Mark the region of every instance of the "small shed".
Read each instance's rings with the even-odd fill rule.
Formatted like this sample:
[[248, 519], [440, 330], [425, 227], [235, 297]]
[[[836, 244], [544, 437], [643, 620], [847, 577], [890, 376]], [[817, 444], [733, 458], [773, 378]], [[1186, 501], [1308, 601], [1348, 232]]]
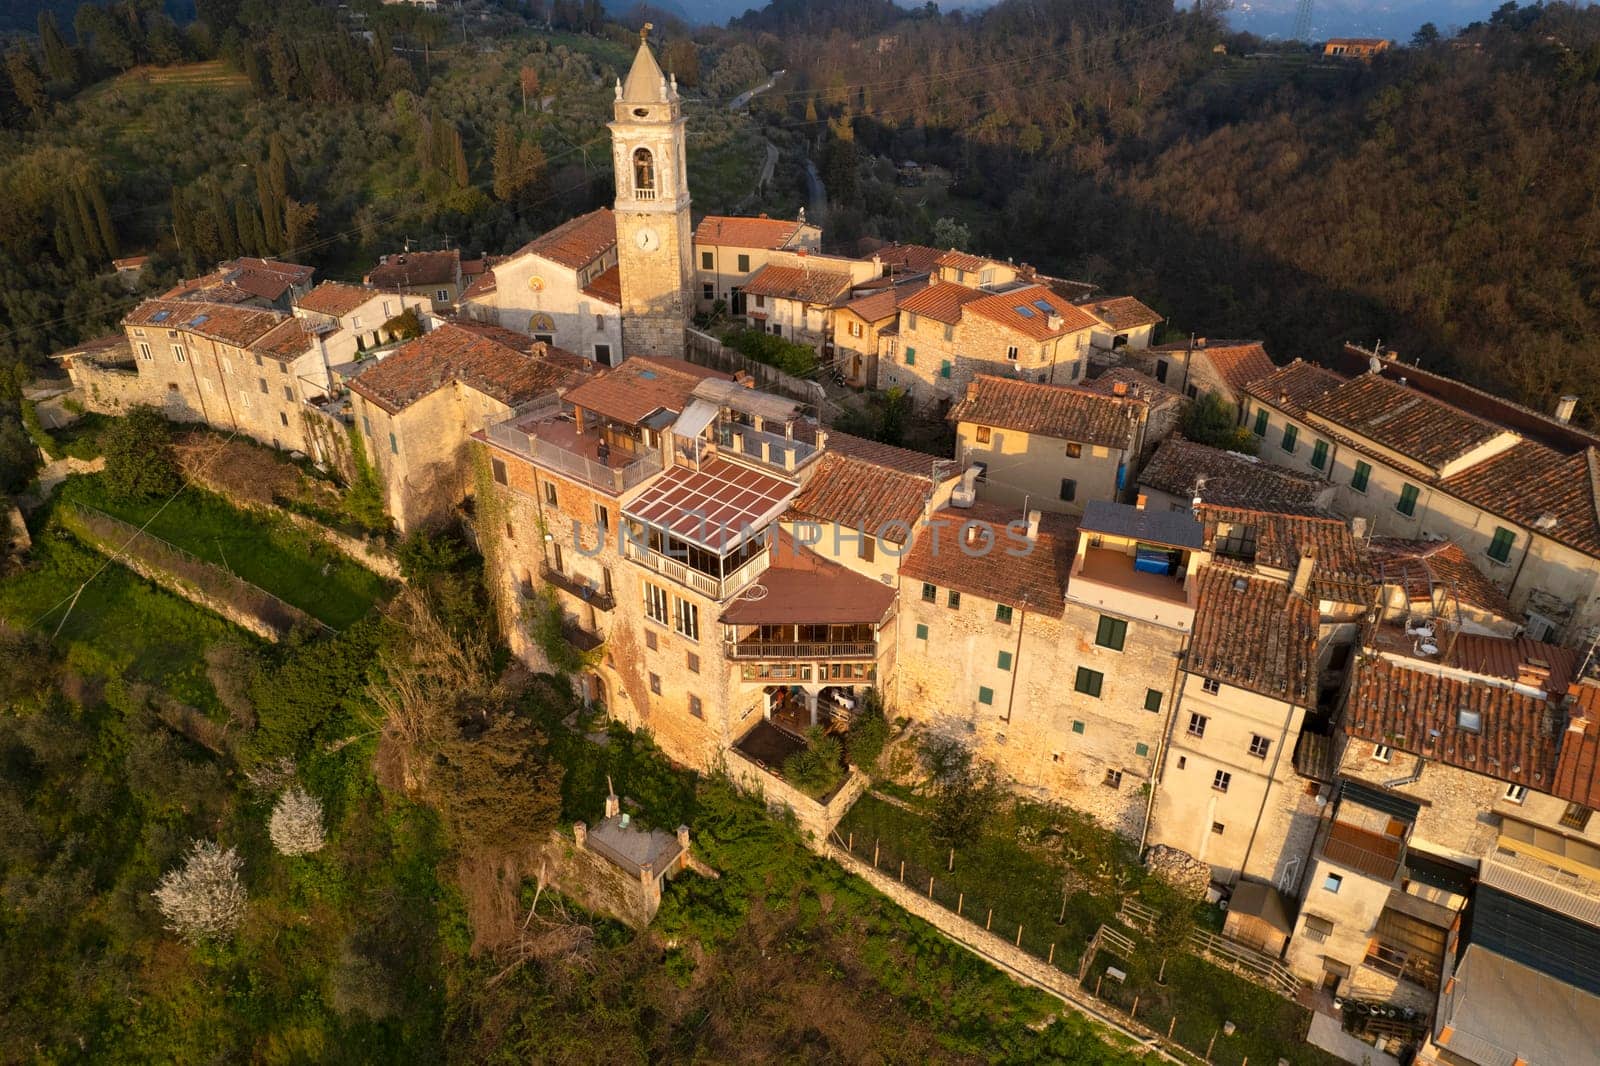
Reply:
[[1271, 884], [1242, 880], [1235, 888], [1230, 900], [1223, 932], [1225, 937], [1274, 957], [1281, 957], [1293, 928], [1279, 893]]

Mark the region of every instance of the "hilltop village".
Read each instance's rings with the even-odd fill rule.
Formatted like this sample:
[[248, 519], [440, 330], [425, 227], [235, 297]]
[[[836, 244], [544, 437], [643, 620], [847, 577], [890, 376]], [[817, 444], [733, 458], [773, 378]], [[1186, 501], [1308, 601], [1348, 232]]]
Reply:
[[[612, 133], [617, 199], [504, 255], [467, 259], [458, 250], [392, 253], [356, 284], [316, 280], [312, 268], [273, 260], [237, 259], [137, 306], [118, 333], [60, 355], [90, 407], [113, 413], [141, 403], [343, 469], [370, 463], [401, 532], [469, 515], [512, 649], [535, 669], [549, 666], [523, 620], [545, 594], [558, 597], [567, 638], [586, 658], [584, 696], [691, 768], [725, 766], [824, 838], [867, 784], [858, 772], [825, 802], [801, 793], [774, 771], [814, 725], [844, 734], [869, 691], [921, 729], [958, 739], [1002, 770], [1016, 789], [1084, 811], [1163, 862], [1200, 870], [1214, 897], [1232, 897], [1227, 934], [1330, 995], [1401, 1007], [1417, 1024], [1423, 1062], [1508, 1066], [1590, 1046], [1600, 993], [1600, 687], [1591, 650], [1600, 628], [1600, 438], [1573, 424], [1573, 401], [1540, 413], [1352, 343], [1337, 366], [1275, 361], [1258, 341], [1199, 338], [1158, 344], [1161, 317], [1137, 299], [960, 249], [888, 244], [852, 257], [823, 253], [823, 229], [803, 218], [695, 217], [686, 176], [684, 116], [675, 84], [644, 43], [616, 94]], [[846, 387], [898, 393], [954, 430], [953, 453], [929, 455], [831, 429], [827, 390], [748, 363], [691, 322], [713, 311], [817, 352]], [[1183, 439], [1184, 409], [1219, 401], [1260, 454], [1244, 455]]]

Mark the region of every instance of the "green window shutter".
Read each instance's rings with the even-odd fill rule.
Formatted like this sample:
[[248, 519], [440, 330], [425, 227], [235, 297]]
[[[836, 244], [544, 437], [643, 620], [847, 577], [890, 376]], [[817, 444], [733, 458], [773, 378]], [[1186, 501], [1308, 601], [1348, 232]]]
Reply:
[[1487, 550], [1488, 556], [1495, 561], [1503, 563], [1508, 561], [1516, 537], [1513, 532], [1503, 527], [1496, 527], [1491, 543]]
[[947, 379], [951, 378], [952, 366], [950, 360], [943, 360], [940, 370], [940, 377]]
[[1096, 698], [1100, 698], [1103, 681], [1103, 673], [1084, 667], [1079, 667], [1076, 674], [1075, 687], [1076, 691]]
[[1160, 711], [1163, 698], [1163, 693], [1159, 690], [1151, 689], [1147, 689], [1144, 703], [1144, 707], [1147, 711], [1156, 712]]
[[960, 610], [961, 595], [959, 591], [953, 589], [948, 591], [947, 596], [947, 606], [951, 609]]
[[1013, 657], [1011, 652], [1002, 650], [998, 654], [998, 660], [997, 665], [1000, 670], [1009, 671], [1012, 665]]
[[1372, 472], [1372, 467], [1364, 461], [1357, 461], [1355, 465], [1351, 480], [1351, 487], [1358, 492], [1365, 492]]
[[1148, 744], [1140, 742], [1135, 745], [1135, 750], [1136, 756], [1143, 757], [1148, 757], [1150, 751]]
[[993, 705], [994, 694], [992, 689], [985, 686], [981, 686], [978, 691], [978, 700], [981, 704], [988, 705]]
[[1127, 625], [1126, 621], [1105, 616], [1100, 616], [1096, 639], [1097, 645], [1120, 651], [1124, 647]]
[[905, 350], [905, 365], [910, 366], [915, 365], [915, 348], [909, 345]]
[[398, 448], [396, 434], [390, 431], [389, 436], [390, 449], [392, 454], [398, 454]]
[[937, 586], [931, 583], [924, 582], [922, 586], [922, 600], [931, 603], [936, 602], [937, 598]]
[[1328, 452], [1328, 443], [1324, 440], [1317, 440], [1314, 446], [1313, 454], [1311, 460], [1312, 466], [1316, 469], [1321, 470], [1325, 468]]
[[1420, 491], [1417, 486], [1408, 483], [1403, 485], [1401, 494], [1396, 506], [1397, 511], [1404, 515], [1411, 516], [1415, 515], [1416, 505]]
[[1286, 424], [1284, 430], [1282, 440], [1282, 450], [1288, 453], [1293, 453], [1296, 448], [1298, 432], [1298, 427], [1292, 424]]
[[998, 622], [1009, 625], [1013, 619], [1013, 609], [1010, 605], [1002, 604], [997, 604], [996, 608], [995, 619]]
[[927, 640], [929, 633], [927, 624], [916, 624], [916, 638], [920, 640]]
[[1264, 408], [1258, 410], [1254, 425], [1254, 433], [1258, 436], [1265, 436], [1268, 427], [1269, 415], [1268, 411]]
[[1080, 720], [1074, 720], [1071, 727], [1073, 733], [1081, 735], [1085, 733], [1086, 727], [1085, 723]]

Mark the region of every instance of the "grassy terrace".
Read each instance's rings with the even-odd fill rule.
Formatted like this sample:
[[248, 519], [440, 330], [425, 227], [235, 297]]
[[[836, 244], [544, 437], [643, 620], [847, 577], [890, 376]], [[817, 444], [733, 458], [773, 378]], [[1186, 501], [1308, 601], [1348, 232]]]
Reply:
[[162, 511], [160, 501], [125, 501], [112, 498], [93, 476], [74, 476], [62, 484], [56, 505], [75, 501], [139, 526], [153, 517], [148, 532], [210, 562], [226, 568], [339, 630], [362, 618], [388, 590], [385, 580], [343, 555], [316, 542], [309, 534], [281, 518], [235, 508], [217, 495], [190, 486]]

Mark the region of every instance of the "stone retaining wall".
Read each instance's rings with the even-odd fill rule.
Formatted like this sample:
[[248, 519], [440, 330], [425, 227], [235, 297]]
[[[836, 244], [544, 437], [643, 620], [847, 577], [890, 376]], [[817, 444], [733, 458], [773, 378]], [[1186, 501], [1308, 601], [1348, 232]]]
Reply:
[[771, 809], [786, 809], [793, 812], [811, 847], [821, 853], [826, 853], [826, 842], [829, 836], [871, 782], [866, 775], [851, 767], [845, 780], [827, 803], [820, 802], [771, 772], [762, 768], [734, 748], [726, 751], [726, 767], [730, 777], [742, 789], [763, 799]]

